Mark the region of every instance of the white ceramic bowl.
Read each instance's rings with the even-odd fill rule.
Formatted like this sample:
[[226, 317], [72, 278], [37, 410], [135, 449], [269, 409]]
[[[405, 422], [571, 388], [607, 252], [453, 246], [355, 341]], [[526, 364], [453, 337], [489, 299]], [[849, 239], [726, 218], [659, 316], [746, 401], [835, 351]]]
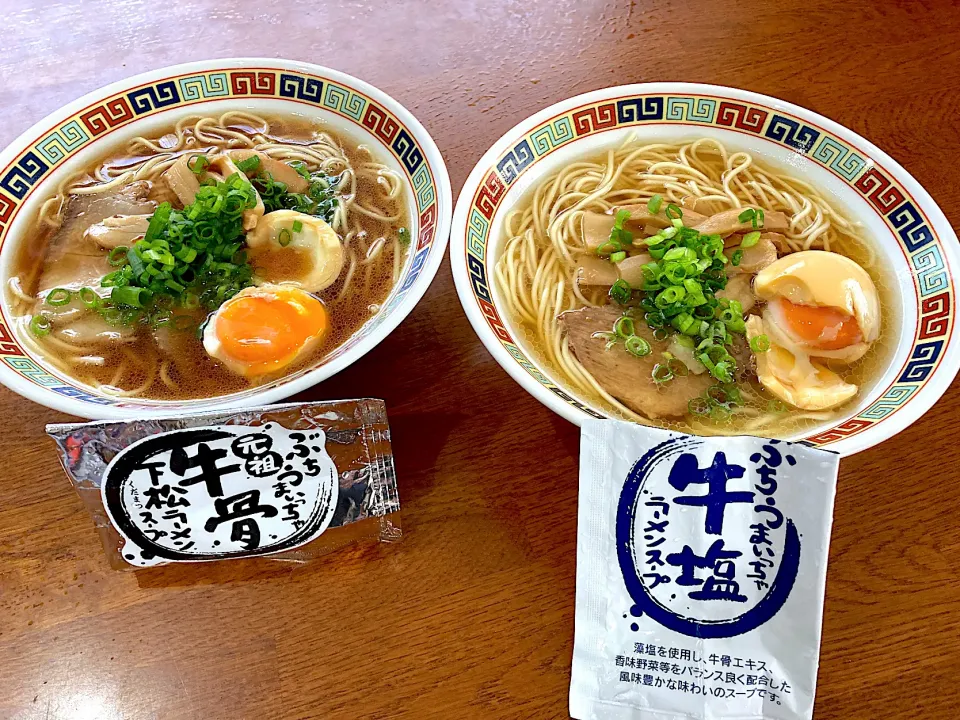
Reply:
[[499, 363], [525, 389], [550, 408], [576, 424], [587, 416], [604, 417], [604, 411], [557, 384], [549, 371], [540, 365], [509, 317], [492, 277], [503, 246], [503, 219], [532, 185], [576, 158], [620, 143], [631, 133], [643, 140], [715, 137], [732, 149], [744, 149], [771, 165], [788, 168], [837, 200], [864, 228], [900, 283], [887, 322], [900, 322], [898, 342], [882, 376], [870, 387], [865, 387], [842, 419], [792, 438], [849, 455], [889, 438], [915, 421], [943, 394], [957, 373], [960, 342], [955, 334], [955, 289], [960, 257], [956, 236], [940, 209], [923, 189], [900, 165], [871, 143], [827, 118], [786, 102], [742, 90], [688, 83], [654, 83], [615, 87], [584, 94], [553, 105], [518, 124], [497, 141], [475, 166], [459, 197], [452, 226], [451, 255], [452, 268], [461, 302], [478, 335]]
[[97, 419], [169, 414], [171, 410], [195, 412], [271, 403], [305, 389], [335, 374], [371, 350], [407, 316], [426, 291], [443, 258], [453, 205], [446, 166], [432, 138], [411, 113], [389, 95], [350, 75], [311, 64], [273, 59], [224, 59], [179, 65], [125, 79], [87, 95], [38, 122], [0, 153], [0, 281], [9, 279], [19, 245], [30, 240], [26, 231], [35, 218], [40, 205], [66, 176], [110, 150], [121, 148], [134, 136], [160, 132], [186, 115], [215, 115], [230, 109], [245, 109], [277, 116], [293, 114], [325, 121], [342, 134], [372, 147], [376, 156], [394, 167], [404, 177], [407, 205], [410, 210], [412, 244], [402, 275], [380, 312], [318, 367], [306, 369], [268, 385], [217, 398], [193, 401], [126, 401], [107, 396], [56, 371], [21, 345], [11, 328], [8, 297], [0, 303], [0, 382], [30, 400], [76, 415]]

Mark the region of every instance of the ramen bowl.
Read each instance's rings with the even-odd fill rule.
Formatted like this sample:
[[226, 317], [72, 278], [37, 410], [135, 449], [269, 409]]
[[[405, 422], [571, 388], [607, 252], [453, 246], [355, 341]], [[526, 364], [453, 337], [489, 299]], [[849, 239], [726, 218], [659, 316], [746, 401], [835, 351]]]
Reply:
[[957, 269], [960, 263], [956, 236], [940, 209], [914, 178], [884, 152], [855, 133], [815, 113], [777, 99], [730, 88], [684, 83], [650, 83], [607, 88], [562, 101], [524, 120], [501, 137], [477, 163], [460, 194], [452, 225], [451, 262], [460, 300], [478, 336], [501, 366], [535, 398], [573, 423], [614, 415], [597, 401], [572, 390], [543, 358], [528, 330], [511, 315], [494, 273], [505, 244], [505, 219], [540, 182], [575, 161], [594, 156], [633, 137], [640, 142], [677, 142], [703, 138], [717, 139], [731, 151], [745, 151], [764, 164], [812, 185], [861, 227], [859, 231], [890, 279], [884, 310], [886, 353], [880, 369], [835, 418], [785, 437], [848, 455], [875, 445], [910, 425], [936, 402], [957, 374], [959, 347], [954, 333]]
[[213, 410], [271, 403], [325, 380], [370, 351], [408, 315], [431, 283], [444, 254], [452, 208], [449, 181], [443, 159], [428, 132], [400, 103], [367, 83], [340, 72], [311, 64], [272, 59], [225, 59], [174, 66], [123, 80], [91, 93], [48, 116], [26, 131], [0, 154], [0, 273], [5, 284], [11, 278], [19, 252], [34, 238], [29, 231], [44, 200], [53, 196], [61, 183], [106, 154], [123, 147], [136, 136], [155, 137], [187, 116], [217, 116], [233, 110], [317, 123], [371, 150], [371, 154], [397, 174], [408, 217], [408, 246], [391, 291], [370, 318], [344, 342], [318, 361], [277, 380], [229, 394], [203, 399], [169, 401], [125, 398], [90, 387], [57, 369], [15, 332], [9, 291], [0, 306], [0, 382], [26, 398], [64, 412], [90, 418], [115, 418]]

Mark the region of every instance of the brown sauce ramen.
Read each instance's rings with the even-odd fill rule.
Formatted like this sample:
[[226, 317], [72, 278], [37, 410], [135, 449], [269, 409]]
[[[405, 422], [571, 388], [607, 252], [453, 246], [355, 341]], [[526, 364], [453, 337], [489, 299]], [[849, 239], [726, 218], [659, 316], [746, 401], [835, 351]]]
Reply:
[[109, 395], [134, 398], [172, 400], [207, 398], [241, 391], [320, 364], [377, 313], [401, 275], [410, 235], [402, 178], [364, 147], [308, 121], [262, 117], [244, 112], [229, 112], [219, 117], [187, 117], [156, 137], [138, 137], [62, 183], [55, 195], [44, 203], [23, 244], [7, 289], [16, 317], [16, 333], [58, 371]]

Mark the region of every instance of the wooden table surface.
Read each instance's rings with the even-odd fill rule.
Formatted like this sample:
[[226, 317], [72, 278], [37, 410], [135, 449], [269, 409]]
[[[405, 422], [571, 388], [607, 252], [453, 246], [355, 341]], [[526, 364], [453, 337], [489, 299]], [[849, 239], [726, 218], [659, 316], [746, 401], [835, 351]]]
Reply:
[[[305, 567], [254, 560], [118, 574], [108, 569], [90, 518], [61, 471], [43, 427], [63, 417], [0, 388], [0, 718], [35, 719], [564, 718], [566, 709], [573, 631], [578, 431], [523, 393], [486, 352], [463, 315], [446, 261], [422, 303], [388, 339], [360, 362], [299, 398], [384, 397], [393, 426], [405, 535], [401, 544], [339, 553]], [[97, 0], [80, 3], [2, 0], [0, 145], [67, 101], [124, 76], [187, 60], [244, 55], [287, 57], [330, 65], [368, 80], [406, 104], [433, 134], [448, 163], [455, 194], [483, 150], [512, 125], [551, 102], [592, 89], [629, 82], [684, 79], [736, 86], [783, 98], [833, 118], [884, 148], [924, 185], [950, 216], [960, 205], [957, 116], [960, 102], [960, 14], [951, 2], [686, 1], [406, 2], [264, 0], [260, 2]], [[956, 383], [934, 409], [908, 431], [841, 464], [828, 578], [816, 718], [954, 718], [960, 703], [960, 447], [953, 435], [960, 398]]]

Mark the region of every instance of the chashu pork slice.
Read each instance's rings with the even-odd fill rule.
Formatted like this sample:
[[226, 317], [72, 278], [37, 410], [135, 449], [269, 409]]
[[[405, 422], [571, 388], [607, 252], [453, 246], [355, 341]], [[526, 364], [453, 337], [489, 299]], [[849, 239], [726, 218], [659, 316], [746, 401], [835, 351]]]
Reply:
[[635, 332], [650, 344], [652, 351], [650, 355], [638, 358], [628, 353], [621, 342], [606, 350], [607, 341], [602, 337], [594, 337], [594, 333], [611, 331], [615, 321], [623, 314], [616, 307], [608, 305], [596, 308], [589, 307], [562, 313], [558, 318], [567, 333], [570, 345], [582, 365], [608, 393], [631, 409], [648, 418], [676, 418], [687, 414], [690, 400], [702, 394], [716, 382], [709, 374], [679, 376], [660, 386], [652, 378], [653, 367], [663, 360], [662, 354], [666, 349], [669, 342], [656, 340], [649, 328], [642, 320], [635, 322]]

